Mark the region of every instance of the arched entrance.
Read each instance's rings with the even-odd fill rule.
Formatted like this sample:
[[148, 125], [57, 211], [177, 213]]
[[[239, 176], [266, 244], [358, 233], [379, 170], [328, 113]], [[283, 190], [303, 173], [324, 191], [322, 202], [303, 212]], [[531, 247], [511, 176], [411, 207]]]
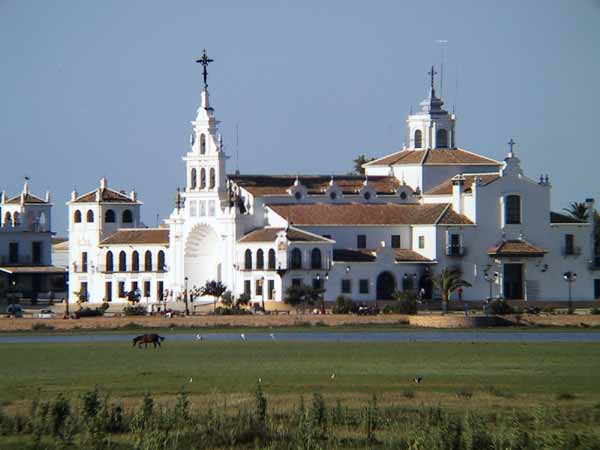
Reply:
[[394, 275], [389, 272], [385, 271], [385, 272], [380, 273], [377, 279], [377, 289], [376, 287], [377, 295], [377, 300], [390, 300], [393, 298], [392, 295], [396, 289], [396, 281]]
[[184, 252], [184, 271], [185, 275], [188, 279], [188, 287], [190, 288], [203, 286], [208, 281], [215, 280], [220, 281], [221, 274], [219, 269], [220, 265], [220, 261], [218, 247], [219, 240], [218, 236], [212, 228], [206, 225], [198, 225], [189, 232], [186, 240]]

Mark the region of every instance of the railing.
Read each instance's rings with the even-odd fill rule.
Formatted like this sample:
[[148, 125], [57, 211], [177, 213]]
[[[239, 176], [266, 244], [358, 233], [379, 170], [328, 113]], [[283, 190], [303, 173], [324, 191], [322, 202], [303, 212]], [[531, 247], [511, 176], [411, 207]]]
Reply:
[[581, 247], [577, 246], [564, 246], [566, 247], [562, 247], [562, 255], [565, 256], [577, 256], [581, 255]]
[[446, 247], [446, 256], [455, 257], [461, 257], [466, 255], [466, 247], [465, 247], [461, 245], [449, 245], [447, 246]]
[[14, 260], [9, 257], [11, 256], [0, 256], [0, 264], [7, 265], [43, 265], [43, 261], [39, 258], [35, 260], [31, 255], [18, 255]]
[[[144, 266], [140, 264], [139, 270], [132, 270], [131, 267], [127, 267], [126, 270], [119, 270], [118, 265], [115, 265], [111, 268], [109, 268], [105, 265], [93, 266], [93, 270], [97, 272], [110, 274], [111, 273], [153, 273], [151, 272], [163, 273], [167, 271], [165, 266], [158, 269], [153, 265], [152, 270], [145, 270]], [[88, 265], [91, 270], [92, 267]]]

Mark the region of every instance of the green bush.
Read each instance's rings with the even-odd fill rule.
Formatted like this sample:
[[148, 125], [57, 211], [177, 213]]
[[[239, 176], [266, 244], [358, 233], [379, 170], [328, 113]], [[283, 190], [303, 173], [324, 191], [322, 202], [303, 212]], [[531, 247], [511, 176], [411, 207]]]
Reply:
[[76, 311], [73, 313], [76, 318], [92, 317], [96, 317], [103, 316], [105, 311], [101, 308], [81, 308], [80, 310]]
[[214, 312], [215, 315], [226, 315], [224, 316], [233, 315], [248, 315], [252, 314], [251, 311], [244, 308], [242, 308], [235, 306], [237, 307], [217, 307]]
[[44, 323], [34, 323], [31, 328], [32, 330], [37, 331], [51, 331], [55, 329], [55, 327]]
[[358, 305], [353, 301], [341, 295], [336, 298], [335, 304], [331, 311], [335, 314], [355, 314], [358, 310]]
[[595, 315], [600, 315], [600, 308], [596, 307], [594, 307], [590, 309], [590, 314]]
[[393, 296], [396, 301], [392, 303], [386, 305], [383, 310], [384, 314], [389, 314], [393, 313], [398, 314], [417, 314], [417, 300], [416, 296], [413, 292], [409, 291], [400, 291], [394, 293]]
[[142, 305], [135, 305], [131, 306], [126, 306], [123, 308], [123, 312], [125, 316], [142, 316], [146, 315], [147, 311], [146, 307]]
[[498, 315], [506, 315], [514, 313], [514, 309], [504, 300], [497, 299], [492, 301], [489, 305], [489, 309], [491, 314]]

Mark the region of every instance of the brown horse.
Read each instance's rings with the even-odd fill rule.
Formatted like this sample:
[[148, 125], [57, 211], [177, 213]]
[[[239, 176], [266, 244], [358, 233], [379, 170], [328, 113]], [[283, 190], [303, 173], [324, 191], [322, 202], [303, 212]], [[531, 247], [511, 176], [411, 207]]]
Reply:
[[154, 345], [154, 349], [158, 344], [158, 347], [162, 347], [161, 346], [160, 342], [166, 338], [160, 336], [157, 334], [144, 334], [133, 338], [133, 347], [137, 344], [140, 349], [143, 343], [147, 349], [149, 343]]

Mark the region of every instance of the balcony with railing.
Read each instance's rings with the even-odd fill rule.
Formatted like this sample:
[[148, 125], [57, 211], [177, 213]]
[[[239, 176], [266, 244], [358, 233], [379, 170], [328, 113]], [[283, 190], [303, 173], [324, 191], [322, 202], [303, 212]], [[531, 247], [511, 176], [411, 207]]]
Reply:
[[447, 245], [445, 254], [449, 257], [462, 257], [466, 255], [466, 247], [462, 245]]

